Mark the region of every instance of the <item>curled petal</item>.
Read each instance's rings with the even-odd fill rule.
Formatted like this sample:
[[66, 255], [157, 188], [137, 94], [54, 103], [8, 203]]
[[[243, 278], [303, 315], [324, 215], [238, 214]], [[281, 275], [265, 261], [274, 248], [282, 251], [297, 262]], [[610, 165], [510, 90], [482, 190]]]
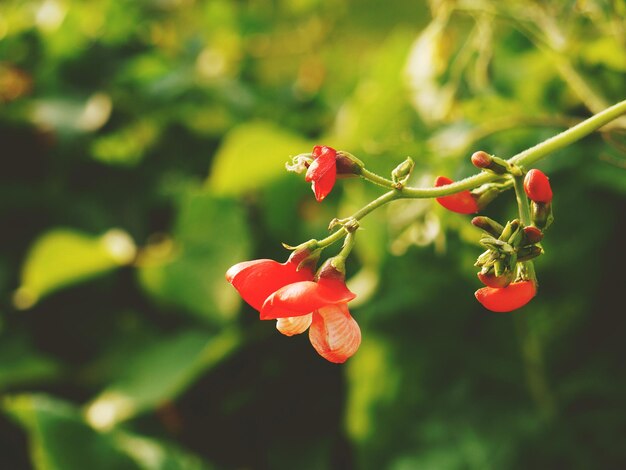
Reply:
[[308, 329], [311, 324], [312, 320], [312, 314], [302, 316], [281, 318], [277, 319], [276, 327], [278, 331], [287, 336], [291, 336], [302, 333]]
[[[436, 201], [445, 208], [454, 212], [466, 214], [476, 213], [479, 209], [477, 202], [469, 191], [465, 190], [458, 193], [447, 196], [436, 198]], [[435, 182], [435, 186], [439, 187], [451, 184], [454, 181], [444, 176], [438, 176]]]
[[335, 183], [337, 170], [336, 165], [336, 151], [329, 147], [315, 147], [313, 155], [319, 155], [311, 164], [308, 169], [305, 177], [305, 181], [312, 182], [312, 188], [317, 201], [322, 201], [331, 191]]
[[528, 303], [536, 294], [536, 289], [535, 284], [531, 281], [520, 281], [509, 284], [507, 287], [502, 288], [486, 287], [480, 289], [475, 292], [476, 299], [487, 309], [496, 312], [509, 312], [522, 307]]
[[286, 163], [285, 166], [287, 171], [297, 173], [299, 174], [305, 171], [310, 165], [313, 161], [309, 154], [301, 154], [292, 158], [292, 164]]
[[345, 285], [344, 281], [337, 279], [321, 279], [317, 282], [305, 281], [290, 284], [277, 290], [266, 299], [260, 311], [260, 318], [264, 320], [300, 316], [305, 315], [324, 306], [348, 302], [356, 297]]
[[259, 311], [268, 296], [279, 289], [289, 284], [312, 279], [313, 275], [312, 269], [304, 268], [297, 270], [299, 264], [288, 262], [282, 264], [270, 259], [260, 259], [239, 263], [231, 267], [226, 274], [226, 278], [238, 291], [243, 299], [254, 308]]
[[343, 363], [357, 351], [361, 342], [361, 334], [360, 329], [357, 323], [352, 317], [349, 312], [346, 304], [342, 303], [321, 308], [313, 313], [313, 318], [311, 326], [309, 330], [309, 337], [312, 345], [319, 354], [330, 362], [339, 363]]

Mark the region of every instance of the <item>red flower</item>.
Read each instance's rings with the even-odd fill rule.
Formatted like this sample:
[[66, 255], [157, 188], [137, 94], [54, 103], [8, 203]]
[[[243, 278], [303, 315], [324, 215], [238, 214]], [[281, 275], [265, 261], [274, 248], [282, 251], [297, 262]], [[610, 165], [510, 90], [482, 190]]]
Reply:
[[528, 303], [536, 294], [536, 285], [531, 281], [527, 280], [512, 283], [507, 286], [502, 288], [492, 287], [485, 287], [480, 289], [475, 292], [476, 299], [487, 309], [496, 312], [509, 312], [522, 307]]
[[[458, 193], [447, 196], [436, 198], [437, 202], [447, 209], [454, 212], [465, 214], [469, 214], [478, 212], [479, 208], [477, 203], [470, 191], [466, 190]], [[435, 182], [435, 186], [439, 187], [451, 184], [454, 181], [444, 176], [438, 176]]]
[[300, 265], [307, 258], [308, 252], [294, 252], [287, 262], [281, 263], [267, 259], [256, 260], [240, 263], [230, 268], [226, 274], [226, 278], [239, 292], [243, 299], [260, 312], [261, 320], [277, 319], [276, 328], [282, 333], [288, 336], [303, 333], [309, 327], [309, 337], [313, 346], [320, 355], [331, 362], [343, 363], [357, 351], [361, 340], [360, 328], [348, 311], [347, 302], [355, 298], [355, 294], [346, 288], [343, 276], [330, 265], [322, 269], [318, 281], [314, 282], [313, 272], [309, 264]]
[[306, 265], [298, 268], [307, 253], [303, 252], [294, 252], [286, 262], [282, 264], [270, 259], [262, 259], [243, 262], [233, 266], [226, 272], [226, 279], [236, 288], [243, 299], [259, 312], [264, 302], [272, 293], [289, 284], [312, 280], [314, 275], [311, 267]]
[[551, 202], [553, 195], [548, 177], [542, 172], [536, 169], [531, 169], [526, 175], [524, 179], [524, 188], [527, 195], [533, 202], [547, 203]]
[[322, 269], [318, 282], [303, 281], [290, 284], [279, 289], [267, 298], [261, 310], [261, 319], [278, 319], [277, 327], [283, 334], [290, 335], [301, 333], [310, 325], [309, 338], [313, 346], [320, 355], [331, 362], [343, 363], [357, 351], [361, 340], [360, 328], [348, 311], [347, 303], [357, 296], [346, 287], [342, 276], [334, 269]]
[[321, 202], [331, 191], [336, 181], [337, 169], [336, 159], [337, 153], [335, 149], [325, 146], [315, 146], [312, 153], [314, 160], [310, 165], [306, 173], [305, 181], [312, 182], [312, 189], [318, 202]]

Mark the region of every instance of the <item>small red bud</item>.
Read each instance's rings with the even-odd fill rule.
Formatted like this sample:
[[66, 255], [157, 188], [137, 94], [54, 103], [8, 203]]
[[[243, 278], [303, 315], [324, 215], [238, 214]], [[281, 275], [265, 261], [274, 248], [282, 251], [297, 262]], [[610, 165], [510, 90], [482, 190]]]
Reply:
[[492, 159], [490, 155], [483, 151], [476, 151], [471, 157], [472, 164], [478, 168], [484, 169], [489, 167], [492, 163]]
[[485, 287], [480, 289], [475, 292], [476, 299], [487, 309], [496, 312], [509, 312], [522, 307], [528, 303], [536, 294], [536, 289], [535, 284], [531, 281], [527, 280], [512, 283], [507, 286], [502, 288], [492, 287]]
[[321, 202], [331, 191], [335, 184], [337, 171], [336, 158], [337, 153], [335, 149], [325, 146], [314, 146], [312, 153], [314, 160], [309, 166], [305, 176], [305, 181], [312, 183], [312, 189], [318, 202]]
[[[436, 201], [445, 208], [451, 211], [464, 214], [469, 214], [478, 212], [479, 208], [477, 203], [470, 191], [466, 190], [458, 193], [447, 196], [436, 198]], [[454, 181], [444, 176], [438, 176], [435, 182], [435, 186], [439, 187], [451, 184]]]
[[536, 169], [531, 169], [526, 175], [524, 179], [524, 188], [528, 197], [535, 202], [548, 203], [552, 200], [553, 195], [548, 177], [542, 172]]
[[523, 241], [525, 245], [530, 245], [535, 244], [539, 242], [543, 239], [543, 232], [535, 226], [527, 226], [523, 228], [524, 236]]
[[480, 281], [485, 285], [489, 287], [498, 288], [502, 288], [508, 286], [513, 280], [515, 272], [507, 270], [503, 275], [497, 276], [492, 272], [484, 274], [482, 272], [478, 272], [477, 275]]

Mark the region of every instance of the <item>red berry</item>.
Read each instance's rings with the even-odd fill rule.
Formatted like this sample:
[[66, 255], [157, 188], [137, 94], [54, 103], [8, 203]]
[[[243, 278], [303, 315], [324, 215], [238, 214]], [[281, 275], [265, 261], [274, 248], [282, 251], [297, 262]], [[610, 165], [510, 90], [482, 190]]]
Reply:
[[552, 200], [553, 195], [548, 177], [542, 172], [536, 169], [531, 169], [526, 175], [524, 181], [524, 188], [528, 197], [535, 202], [548, 203]]
[[496, 312], [509, 312], [522, 307], [528, 303], [536, 294], [536, 288], [534, 282], [528, 281], [520, 281], [509, 284], [507, 287], [500, 288], [494, 287], [485, 287], [480, 289], [475, 292], [476, 299], [487, 309]]
[[[479, 208], [477, 202], [469, 191], [465, 190], [455, 194], [436, 198], [436, 201], [445, 208], [451, 211], [464, 214], [469, 214], [478, 212]], [[453, 183], [453, 180], [443, 176], [438, 176], [435, 182], [435, 187], [441, 187]]]

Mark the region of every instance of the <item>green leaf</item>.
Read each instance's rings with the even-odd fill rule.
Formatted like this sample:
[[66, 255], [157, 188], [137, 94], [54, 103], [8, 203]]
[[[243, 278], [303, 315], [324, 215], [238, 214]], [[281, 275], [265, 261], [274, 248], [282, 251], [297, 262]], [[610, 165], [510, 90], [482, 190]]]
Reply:
[[285, 174], [285, 163], [289, 161], [291, 156], [310, 151], [313, 144], [303, 138], [282, 129], [273, 124], [265, 122], [254, 122], [240, 125], [227, 134], [222, 145], [215, 156], [212, 169], [208, 181], [209, 188], [217, 194], [224, 195], [239, 195], [266, 186], [280, 176]]
[[26, 430], [29, 436], [31, 459], [34, 467], [39, 470], [110, 470], [142, 469], [161, 470], [198, 470], [211, 468], [198, 457], [168, 443], [122, 431], [108, 432], [97, 431], [86, 423], [79, 409], [71, 404], [49, 396], [24, 394], [5, 398], [1, 405], [4, 411]]
[[116, 132], [102, 136], [94, 140], [91, 149], [92, 156], [97, 160], [107, 164], [123, 166], [136, 166], [143, 158], [149, 149], [153, 146], [157, 139], [159, 134], [159, 126], [154, 122], [146, 120], [141, 120]]
[[121, 470], [139, 468], [131, 459], [115, 447], [109, 435], [98, 432], [87, 425], [83, 420], [79, 410], [68, 403], [43, 395], [20, 395], [4, 398], [1, 408], [28, 432], [30, 453], [33, 466], [39, 470], [48, 470], [117, 469]]
[[229, 355], [240, 343], [241, 339], [237, 333], [231, 330], [226, 330], [216, 336], [200, 331], [188, 331], [173, 337], [157, 340], [150, 346], [130, 355], [119, 368], [118, 377], [101, 393], [87, 405], [85, 412], [88, 422], [98, 429], [108, 429], [119, 422], [153, 409], [163, 403], [174, 399], [183, 391], [204, 371]]
[[60, 368], [59, 364], [51, 359], [37, 353], [25, 338], [14, 335], [10, 336], [0, 336], [0, 391], [6, 388], [17, 385], [31, 383], [52, 378], [58, 375]]
[[182, 198], [169, 252], [163, 260], [163, 254], [157, 249], [155, 256], [149, 248], [140, 260], [139, 279], [144, 288], [157, 299], [165, 303], [174, 305], [214, 323], [222, 324], [233, 319], [237, 312], [240, 302], [237, 292], [228, 285], [223, 276], [229, 267], [247, 258], [250, 248], [249, 234], [245, 219], [245, 213], [238, 203], [232, 200], [215, 198], [207, 192], [191, 191]]
[[117, 431], [113, 434], [118, 448], [122, 450], [138, 464], [140, 468], [144, 469], [165, 470], [199, 470], [213, 468], [204, 462], [198, 457], [182, 450], [171, 444], [162, 442], [157, 440], [125, 432]]
[[61, 288], [76, 283], [130, 263], [135, 257], [136, 248], [133, 241], [126, 232], [116, 229], [111, 230], [98, 237], [69, 229], [53, 229], [36, 240], [23, 263], [20, 286], [14, 296], [14, 303], [17, 308], [24, 309], [31, 307], [43, 296]]
[[349, 387], [346, 415], [346, 424], [348, 432], [353, 439], [358, 442], [363, 442], [372, 437], [376, 431], [376, 412], [381, 405], [392, 403], [399, 385], [399, 374], [397, 369], [393, 367], [394, 362], [391, 357], [391, 352], [387, 343], [369, 333], [363, 341], [358, 352], [347, 364], [347, 371]]

